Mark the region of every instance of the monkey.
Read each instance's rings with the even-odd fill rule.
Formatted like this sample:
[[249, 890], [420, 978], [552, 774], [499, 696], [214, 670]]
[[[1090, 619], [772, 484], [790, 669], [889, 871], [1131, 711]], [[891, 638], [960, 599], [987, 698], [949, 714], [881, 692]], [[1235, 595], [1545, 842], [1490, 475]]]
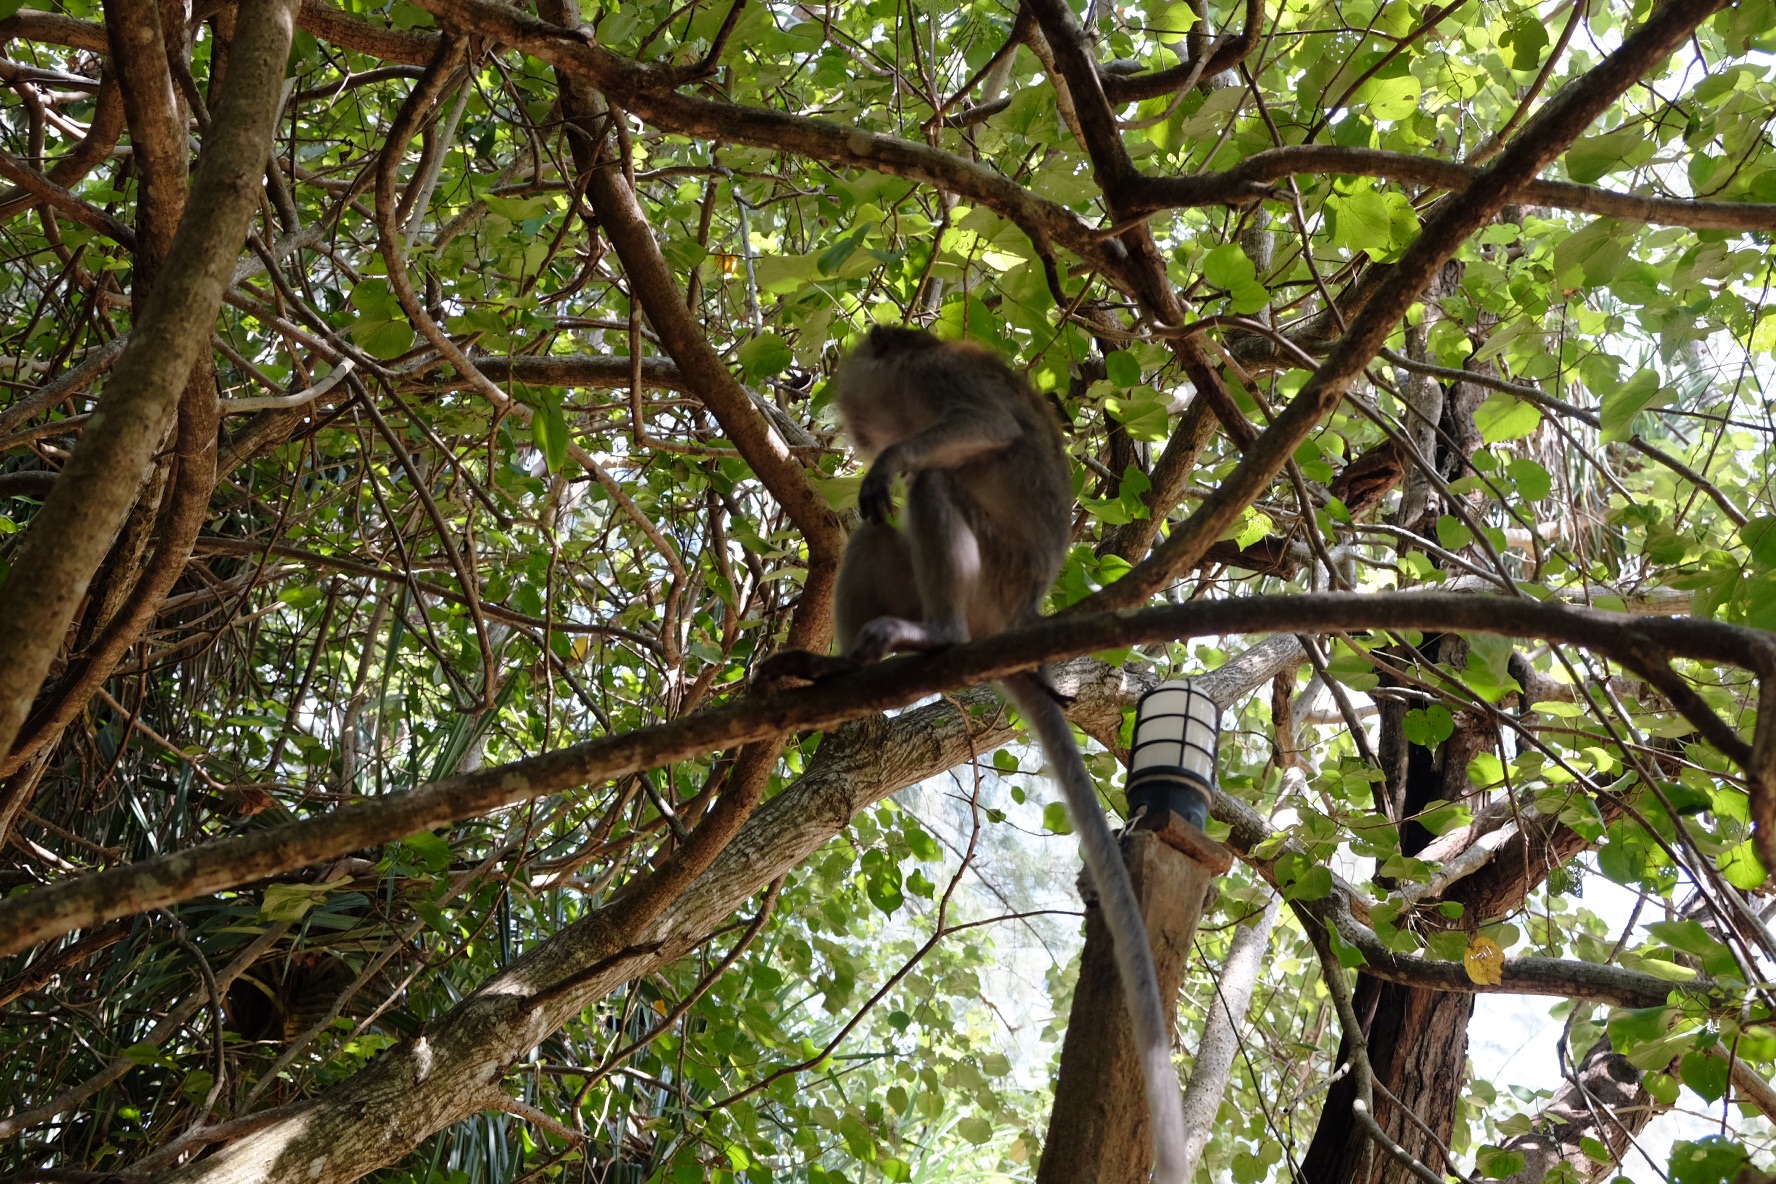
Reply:
[[[836, 402], [848, 435], [860, 452], [873, 458], [859, 487], [858, 508], [863, 521], [849, 538], [836, 579], [833, 618], [842, 656], [836, 659], [798, 651], [779, 653], [760, 665], [756, 678], [818, 680], [901, 651], [931, 651], [1034, 621], [1065, 560], [1070, 541], [1073, 495], [1063, 439], [1056, 416], [1024, 379], [992, 351], [970, 343], [941, 341], [925, 330], [877, 326], [835, 372]], [[1058, 698], [1042, 673], [1003, 678], [1002, 686], [1039, 737], [1061, 788], [1113, 941], [1148, 1098], [1155, 1153], [1155, 1182], [1181, 1182], [1183, 1118], [1169, 1034], [1143, 918], [1122, 858]], [[894, 478], [908, 480], [902, 527], [889, 522]]]

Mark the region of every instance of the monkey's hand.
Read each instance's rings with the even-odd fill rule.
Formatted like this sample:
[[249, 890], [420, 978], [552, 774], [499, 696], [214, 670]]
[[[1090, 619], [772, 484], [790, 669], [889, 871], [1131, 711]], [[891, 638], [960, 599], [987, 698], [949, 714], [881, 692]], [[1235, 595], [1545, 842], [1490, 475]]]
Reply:
[[863, 477], [858, 496], [858, 507], [860, 514], [865, 521], [878, 524], [886, 523], [892, 508], [892, 491], [893, 469], [878, 460]]
[[778, 689], [785, 681], [818, 682], [854, 671], [858, 668], [858, 663], [848, 658], [826, 656], [803, 650], [785, 650], [767, 657], [755, 669], [750, 682], [754, 687], [765, 690]]

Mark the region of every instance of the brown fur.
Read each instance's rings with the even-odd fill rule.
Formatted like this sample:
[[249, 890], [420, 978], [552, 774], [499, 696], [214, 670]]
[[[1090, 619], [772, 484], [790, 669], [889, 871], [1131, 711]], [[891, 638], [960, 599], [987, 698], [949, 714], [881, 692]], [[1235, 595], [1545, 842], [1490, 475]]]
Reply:
[[[1019, 375], [991, 351], [966, 343], [944, 343], [924, 331], [877, 327], [836, 373], [837, 403], [849, 434], [860, 450], [876, 457], [860, 490], [859, 508], [867, 522], [854, 536], [840, 573], [835, 605], [841, 650], [865, 662], [893, 649], [923, 649], [984, 636], [1035, 618], [1066, 556], [1072, 497], [1062, 438], [1052, 412]], [[886, 525], [891, 484], [898, 475], [909, 481], [903, 532]], [[925, 553], [907, 543], [909, 539], [950, 539], [948, 546]], [[884, 617], [924, 627], [869, 630], [871, 622]], [[909, 586], [918, 593], [917, 607], [906, 594]]]

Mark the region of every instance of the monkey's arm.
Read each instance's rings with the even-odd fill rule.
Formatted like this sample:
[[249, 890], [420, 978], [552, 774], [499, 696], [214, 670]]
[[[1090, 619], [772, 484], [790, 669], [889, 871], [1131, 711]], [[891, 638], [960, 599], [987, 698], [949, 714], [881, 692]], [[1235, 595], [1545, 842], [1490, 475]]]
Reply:
[[859, 512], [868, 522], [886, 522], [891, 506], [891, 485], [896, 476], [910, 477], [923, 470], [955, 468], [1008, 447], [1024, 433], [1015, 416], [1003, 411], [972, 409], [966, 412], [953, 412], [926, 430], [899, 440], [879, 453], [863, 480], [859, 492]]

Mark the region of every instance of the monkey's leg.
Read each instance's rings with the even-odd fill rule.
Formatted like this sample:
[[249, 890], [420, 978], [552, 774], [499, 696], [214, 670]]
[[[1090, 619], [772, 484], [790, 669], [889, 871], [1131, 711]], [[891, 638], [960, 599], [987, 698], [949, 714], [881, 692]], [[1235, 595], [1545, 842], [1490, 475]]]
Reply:
[[836, 628], [845, 658], [858, 663], [874, 662], [894, 652], [930, 650], [963, 638], [935, 640], [924, 620], [928, 616], [919, 553], [927, 541], [919, 536], [909, 508], [908, 529], [904, 531], [879, 523], [866, 523], [851, 535], [840, 571], [835, 599]]
[[[909, 541], [901, 531], [885, 523], [866, 522], [850, 535], [838, 572], [834, 596], [835, 629], [842, 656], [834, 657], [794, 649], [773, 654], [758, 665], [752, 678], [756, 685], [788, 679], [815, 682], [854, 671], [861, 662], [876, 660], [895, 647], [855, 653], [861, 633], [876, 621], [894, 622], [916, 630], [922, 613]], [[878, 632], [894, 634], [897, 630], [883, 626]]]
[[979, 539], [960, 511], [953, 476], [937, 470], [920, 473], [910, 487], [906, 512], [908, 538], [912, 541], [912, 565], [923, 607], [922, 619], [926, 649], [968, 641], [975, 618], [998, 614], [979, 614], [977, 601], [983, 586], [982, 557]]
[[918, 622], [924, 614], [915, 572], [912, 548], [907, 534], [890, 524], [866, 521], [850, 534], [837, 576], [834, 598], [835, 629], [840, 652], [849, 654], [867, 623], [885, 617]]

